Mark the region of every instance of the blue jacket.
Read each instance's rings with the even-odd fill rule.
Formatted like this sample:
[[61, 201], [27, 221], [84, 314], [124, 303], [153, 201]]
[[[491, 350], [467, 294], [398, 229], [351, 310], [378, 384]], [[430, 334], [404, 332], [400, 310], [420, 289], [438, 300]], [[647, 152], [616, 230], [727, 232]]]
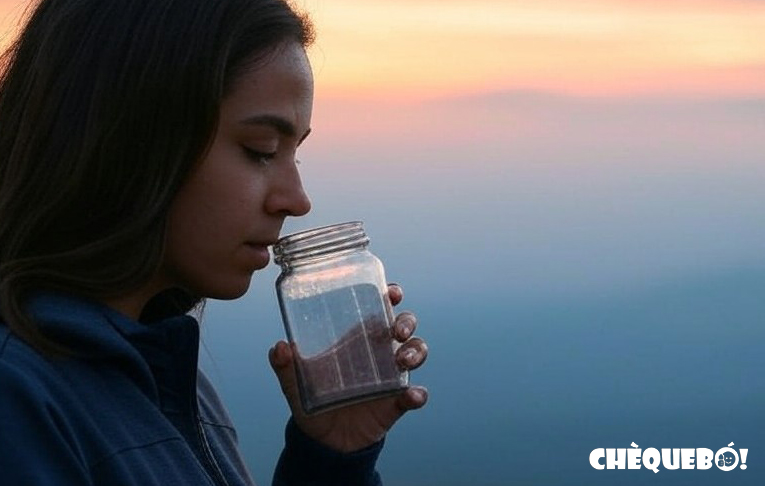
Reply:
[[[197, 367], [199, 332], [197, 321], [186, 314], [150, 324], [138, 323], [106, 306], [60, 294], [47, 293], [36, 296], [29, 305], [30, 312], [43, 331], [78, 353], [78, 358], [46, 359], [14, 335], [0, 321], [0, 483], [15, 486], [170, 486], [174, 485], [237, 486], [254, 484], [238, 451], [235, 430], [213, 387]], [[318, 485], [380, 485], [374, 466], [383, 442], [353, 454], [342, 454], [326, 448], [307, 437], [290, 420], [286, 429], [286, 443], [274, 474], [273, 485], [313, 484]]]

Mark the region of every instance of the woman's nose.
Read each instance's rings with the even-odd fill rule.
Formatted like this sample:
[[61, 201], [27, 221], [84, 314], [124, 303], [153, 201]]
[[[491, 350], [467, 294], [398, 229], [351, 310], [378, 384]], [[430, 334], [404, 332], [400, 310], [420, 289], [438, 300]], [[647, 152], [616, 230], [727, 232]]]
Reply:
[[309, 198], [303, 187], [301, 179], [296, 164], [290, 164], [287, 170], [279, 171], [273, 175], [272, 186], [266, 201], [266, 211], [272, 214], [283, 214], [286, 216], [302, 216], [311, 211], [311, 203]]

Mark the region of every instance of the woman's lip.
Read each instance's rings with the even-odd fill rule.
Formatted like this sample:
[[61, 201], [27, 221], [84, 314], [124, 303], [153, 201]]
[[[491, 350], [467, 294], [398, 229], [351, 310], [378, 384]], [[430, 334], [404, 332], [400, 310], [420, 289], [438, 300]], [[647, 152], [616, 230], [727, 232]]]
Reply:
[[259, 243], [247, 242], [245, 246], [252, 250], [251, 252], [257, 266], [262, 267], [267, 266], [270, 261], [270, 253], [267, 245]]
[[246, 246], [255, 250], [268, 252], [269, 246], [264, 244], [256, 243], [246, 243]]
[[245, 243], [248, 245], [253, 246], [264, 247], [268, 247], [272, 246], [276, 244], [276, 240], [268, 240], [264, 241], [246, 241]]

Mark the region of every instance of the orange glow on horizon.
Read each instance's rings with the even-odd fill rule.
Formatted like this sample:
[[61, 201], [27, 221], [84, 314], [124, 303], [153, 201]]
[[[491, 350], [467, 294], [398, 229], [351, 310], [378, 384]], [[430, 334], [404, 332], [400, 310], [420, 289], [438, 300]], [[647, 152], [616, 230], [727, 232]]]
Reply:
[[624, 0], [541, 0], [534, 3], [502, 0], [443, 1], [423, 0], [396, 1], [384, 0], [303, 0], [303, 5], [317, 23], [318, 41], [311, 53], [319, 89], [326, 95], [375, 93], [380, 94], [438, 95], [453, 92], [492, 91], [507, 89], [539, 89], [590, 95], [676, 91], [765, 94], [765, 3], [743, 0], [668, 0], [661, 2], [635, 2]]

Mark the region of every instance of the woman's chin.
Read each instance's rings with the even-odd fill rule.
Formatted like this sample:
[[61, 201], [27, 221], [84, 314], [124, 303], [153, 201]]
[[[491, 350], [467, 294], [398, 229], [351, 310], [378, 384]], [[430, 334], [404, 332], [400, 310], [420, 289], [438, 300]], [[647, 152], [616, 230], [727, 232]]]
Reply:
[[212, 285], [205, 289], [201, 294], [208, 298], [220, 300], [233, 300], [242, 297], [248, 290], [251, 282], [252, 274], [251, 274], [246, 278], [232, 279], [231, 281], [223, 282], [218, 282], [217, 285]]

